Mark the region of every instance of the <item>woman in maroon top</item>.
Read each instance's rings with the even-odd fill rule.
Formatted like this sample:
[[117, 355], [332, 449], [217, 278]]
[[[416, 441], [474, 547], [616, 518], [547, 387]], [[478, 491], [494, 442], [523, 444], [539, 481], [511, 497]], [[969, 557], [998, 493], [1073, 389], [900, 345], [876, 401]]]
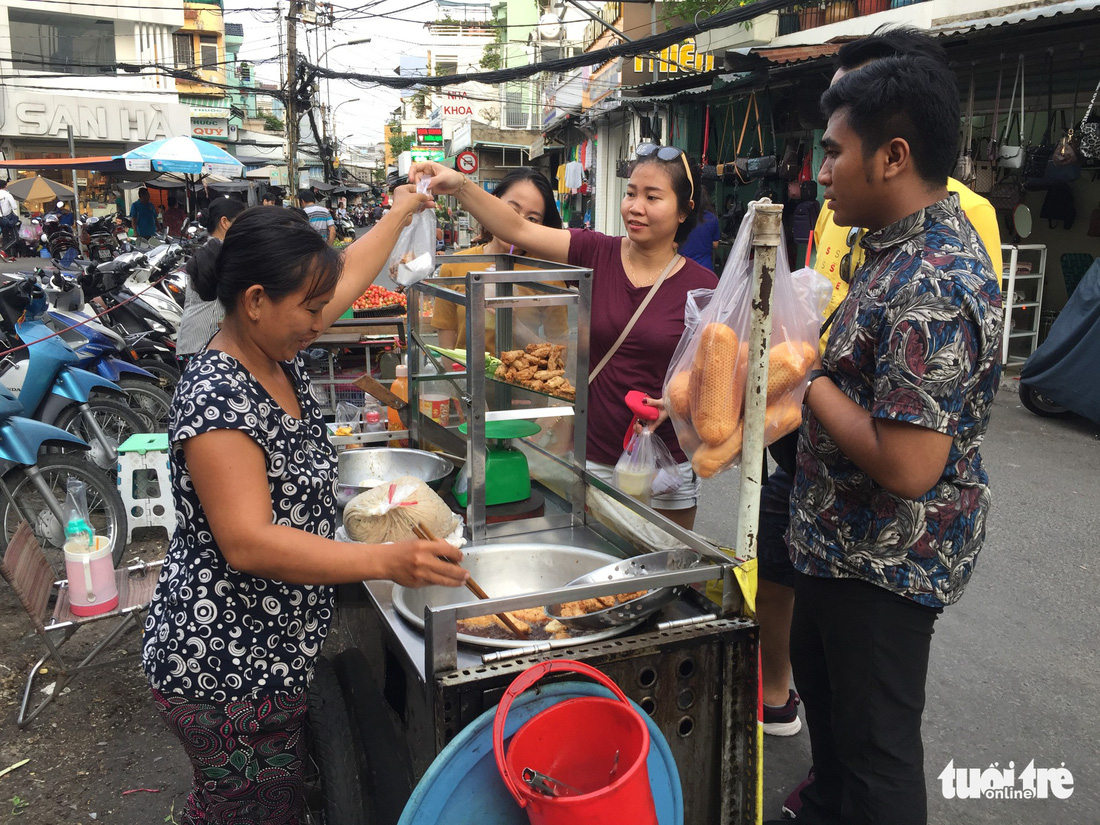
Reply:
[[[684, 311], [688, 291], [716, 286], [716, 276], [692, 260], [678, 256], [676, 249], [693, 229], [698, 215], [695, 196], [697, 176], [680, 150], [643, 144], [632, 164], [627, 190], [620, 207], [626, 236], [609, 236], [583, 229], [554, 229], [529, 222], [478, 186], [467, 186], [464, 175], [436, 163], [416, 163], [408, 173], [411, 182], [430, 174], [433, 193], [456, 195], [463, 207], [495, 236], [526, 250], [533, 257], [586, 267], [594, 270], [589, 367], [597, 365], [609, 351], [664, 270], [671, 264], [670, 273], [627, 337], [589, 387], [587, 456], [589, 472], [610, 481], [614, 466], [622, 451], [622, 438], [634, 418], [624, 401], [629, 390], [640, 390], [655, 399], [661, 398], [666, 371], [684, 330]], [[693, 526], [699, 485], [664, 413], [656, 429], [680, 465], [684, 483], [673, 495], [653, 498], [653, 507], [681, 525]]]

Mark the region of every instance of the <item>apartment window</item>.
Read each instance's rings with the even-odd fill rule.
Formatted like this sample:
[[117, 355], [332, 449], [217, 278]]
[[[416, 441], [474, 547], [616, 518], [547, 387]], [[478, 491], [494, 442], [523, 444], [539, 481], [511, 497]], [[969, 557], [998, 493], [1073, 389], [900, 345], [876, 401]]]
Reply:
[[212, 35], [203, 35], [199, 37], [200, 43], [200, 49], [201, 67], [205, 69], [217, 69], [218, 65], [217, 37]]
[[57, 72], [86, 75], [114, 72], [115, 51], [114, 44], [114, 22], [77, 16], [33, 12], [9, 8], [8, 13], [13, 67], [18, 69], [46, 72]]
[[173, 35], [173, 42], [175, 65], [180, 68], [190, 68], [194, 67], [194, 55], [192, 34], [186, 33], [178, 33]]
[[522, 86], [514, 86], [505, 90], [505, 115], [504, 120], [506, 128], [527, 128], [528, 122], [527, 112], [524, 103], [524, 94]]
[[435, 76], [451, 76], [457, 74], [458, 60], [457, 56], [444, 56], [440, 55], [435, 62]]

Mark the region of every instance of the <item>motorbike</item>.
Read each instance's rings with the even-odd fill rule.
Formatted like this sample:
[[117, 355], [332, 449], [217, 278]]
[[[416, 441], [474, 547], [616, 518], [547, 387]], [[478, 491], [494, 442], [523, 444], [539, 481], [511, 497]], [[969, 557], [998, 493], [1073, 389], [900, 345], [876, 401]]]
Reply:
[[88, 260], [103, 262], [112, 260], [119, 251], [119, 245], [116, 235], [114, 221], [110, 216], [92, 216], [83, 221], [82, 236], [82, 241], [87, 251]]
[[340, 217], [335, 220], [336, 238], [337, 241], [348, 240], [354, 240], [356, 236], [356, 231], [354, 223], [348, 217]]
[[61, 223], [57, 212], [51, 212], [44, 217], [42, 223], [42, 244], [49, 252], [51, 258], [61, 266], [70, 266], [79, 258], [80, 250], [76, 235], [70, 227]]
[[60, 336], [77, 354], [79, 366], [119, 385], [126, 394], [128, 404], [146, 420], [147, 432], [165, 432], [172, 398], [161, 385], [160, 377], [130, 362], [137, 357], [128, 347], [124, 339], [108, 327], [77, 309], [83, 305], [82, 291], [76, 283], [59, 272], [47, 276], [39, 270], [39, 281], [44, 287], [51, 305], [43, 317], [44, 322]]
[[63, 509], [69, 479], [81, 480], [86, 486], [90, 524], [96, 533], [109, 539], [114, 565], [121, 563], [128, 533], [127, 512], [115, 483], [73, 451], [87, 451], [89, 444], [63, 429], [25, 417], [23, 406], [9, 390], [0, 385], [0, 483], [6, 490], [0, 497], [0, 526], [5, 544], [11, 539], [21, 520], [27, 520], [59, 578], [64, 576], [65, 519]]
[[32, 418], [58, 427], [85, 440], [91, 447], [87, 457], [101, 469], [113, 477], [117, 467], [117, 447], [131, 435], [145, 431], [145, 421], [125, 403], [125, 393], [117, 384], [77, 367], [78, 356], [40, 320], [47, 307], [44, 291], [32, 276], [8, 275], [0, 278], [0, 328], [8, 349], [18, 348], [0, 361], [0, 382], [12, 392]]
[[1082, 416], [1100, 425], [1100, 388], [1097, 384], [1095, 364], [1100, 357], [1100, 257], [1085, 273], [1054, 322], [1046, 338], [1027, 359], [1020, 373], [1020, 401], [1030, 412], [1045, 417], [1064, 418]]

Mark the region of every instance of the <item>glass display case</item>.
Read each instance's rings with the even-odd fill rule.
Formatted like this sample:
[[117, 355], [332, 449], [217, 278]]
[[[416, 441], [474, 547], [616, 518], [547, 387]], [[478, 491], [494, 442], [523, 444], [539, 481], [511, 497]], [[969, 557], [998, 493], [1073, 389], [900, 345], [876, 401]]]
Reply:
[[[424, 281], [409, 290], [408, 318], [421, 319], [409, 336], [410, 406], [423, 414], [410, 417], [410, 443], [433, 446], [465, 458], [465, 469], [451, 493], [465, 509], [468, 528], [475, 544], [492, 535], [579, 525], [584, 521], [585, 494], [584, 481], [591, 270], [509, 255], [450, 255], [443, 260], [445, 276]], [[453, 325], [453, 338], [462, 348], [441, 347], [440, 340]], [[423, 302], [432, 301], [436, 310], [430, 317], [420, 310]]]

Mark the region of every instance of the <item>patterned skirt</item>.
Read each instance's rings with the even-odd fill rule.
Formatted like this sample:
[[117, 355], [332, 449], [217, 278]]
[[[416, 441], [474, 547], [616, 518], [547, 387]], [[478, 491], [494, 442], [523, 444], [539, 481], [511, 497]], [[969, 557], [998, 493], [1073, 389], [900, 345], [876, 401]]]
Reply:
[[298, 825], [304, 801], [302, 775], [306, 746], [303, 727], [308, 705], [305, 690], [264, 699], [235, 701], [223, 704], [193, 701], [175, 694], [165, 695], [153, 689], [152, 694], [160, 713], [172, 731], [182, 742], [194, 769], [194, 783], [181, 820], [186, 825], [211, 825], [225, 823], [237, 825]]

